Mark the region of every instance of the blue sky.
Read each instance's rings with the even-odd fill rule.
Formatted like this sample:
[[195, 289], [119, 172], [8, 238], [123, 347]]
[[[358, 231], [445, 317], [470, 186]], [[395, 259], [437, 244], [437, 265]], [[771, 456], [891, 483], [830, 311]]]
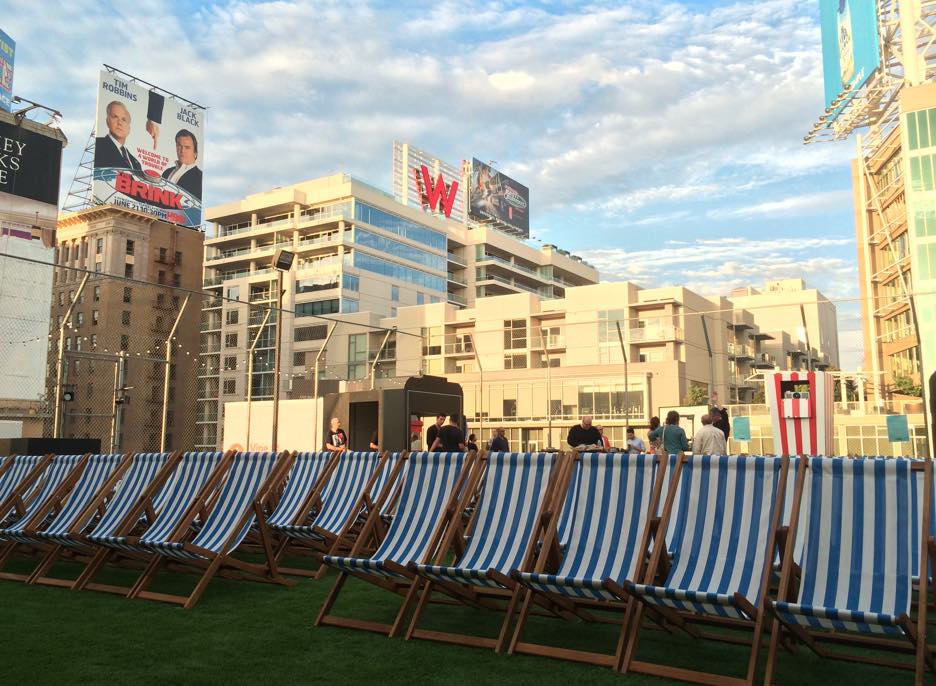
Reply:
[[647, 286], [680, 283], [705, 293], [725, 293], [734, 286], [763, 284], [763, 279], [801, 277], [839, 303], [842, 367], [853, 370], [862, 364], [850, 168], [855, 142], [802, 146], [802, 138], [823, 109], [818, 0], [765, 0], [741, 2], [347, 2], [181, 2], [73, 0], [54, 9], [41, 2], [0, 0], [1, 27], [17, 41], [15, 93], [62, 110], [69, 143], [63, 163], [63, 194], [69, 184], [94, 121], [97, 73], [103, 61], [208, 106], [204, 162], [207, 205], [343, 169], [390, 190], [392, 139], [406, 140], [453, 162], [473, 156], [498, 162], [498, 168], [531, 187], [532, 235], [584, 255], [609, 279], [629, 278]]

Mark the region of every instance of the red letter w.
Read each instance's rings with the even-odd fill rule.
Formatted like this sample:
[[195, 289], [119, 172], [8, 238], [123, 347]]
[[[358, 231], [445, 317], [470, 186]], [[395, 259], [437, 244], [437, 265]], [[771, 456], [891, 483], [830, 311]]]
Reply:
[[458, 187], [458, 181], [453, 181], [447, 190], [441, 172], [437, 177], [435, 184], [432, 183], [429, 171], [426, 165], [422, 165], [421, 170], [422, 180], [418, 171], [414, 169], [418, 186], [422, 186], [422, 193], [424, 202], [433, 210], [438, 210], [439, 199], [443, 200], [442, 201], [444, 216], [449, 217], [455, 200]]

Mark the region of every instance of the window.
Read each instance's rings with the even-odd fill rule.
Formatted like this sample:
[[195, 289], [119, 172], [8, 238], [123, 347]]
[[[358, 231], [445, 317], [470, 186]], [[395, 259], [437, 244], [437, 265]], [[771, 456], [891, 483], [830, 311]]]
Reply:
[[99, 311], [97, 310], [92, 310], [91, 317], [91, 322], [92, 326], [97, 326], [99, 322]]
[[416, 299], [417, 305], [421, 305], [425, 303], [425, 294], [422, 292], [417, 292], [416, 297]]
[[64, 263], [69, 261], [69, 245], [67, 244], [63, 244], [61, 253], [62, 257], [62, 262]]
[[83, 340], [81, 336], [75, 336], [75, 350], [77, 351], [81, 351], [82, 349], [82, 340]]
[[70, 337], [66, 337], [64, 338], [65, 350], [67, 351], [71, 351], [72, 347], [72, 342]]
[[305, 366], [306, 362], [306, 352], [295, 352], [293, 359], [293, 366], [301, 366], [299, 367]]
[[233, 355], [229, 356], [225, 356], [224, 361], [224, 371], [233, 371], [237, 369], [237, 357]]
[[504, 349], [509, 350], [524, 349], [527, 347], [526, 324], [526, 319], [517, 319], [513, 320], [504, 320]]
[[125, 272], [124, 276], [129, 279], [132, 279], [134, 275], [133, 265], [131, 264], [126, 264], [125, 267]]
[[158, 271], [157, 282], [160, 284], [164, 284], [166, 283], [165, 276], [165, 271], [161, 270]]
[[67, 301], [71, 304], [74, 300], [74, 292], [75, 291], [71, 290], [68, 292]]
[[226, 310], [225, 315], [226, 324], [230, 325], [234, 325], [238, 323], [239, 319], [239, 311], [235, 309]]
[[158, 261], [165, 263], [167, 260], [167, 250], [165, 247], [161, 247], [160, 249], [159, 247], [159, 253]]
[[338, 288], [338, 279], [337, 275], [320, 275], [322, 276], [313, 277], [305, 279], [297, 280], [296, 285], [296, 293], [299, 294]]
[[86, 389], [86, 397], [89, 398], [93, 396], [94, 388], [93, 383], [88, 383]]
[[395, 306], [391, 306], [390, 309], [390, 316], [393, 317], [397, 317], [397, 307]]
[[356, 292], [359, 291], [359, 277], [355, 275], [351, 274], [345, 273], [342, 278], [343, 289]]
[[90, 337], [90, 348], [92, 351], [97, 349], [97, 335], [93, 333]]
[[447, 238], [445, 234], [425, 227], [397, 216], [355, 200], [355, 218], [373, 226], [403, 237], [438, 251], [443, 252], [447, 250]]
[[134, 255], [134, 250], [135, 246], [133, 240], [126, 240], [126, 255], [130, 256]]
[[341, 300], [341, 313], [354, 313], [359, 311], [359, 301], [355, 299], [343, 298]]
[[353, 267], [390, 277], [396, 280], [410, 283], [437, 291], [444, 292], [447, 287], [445, 278], [429, 273], [425, 271], [386, 260], [356, 250], [353, 254]]
[[504, 369], [523, 369], [527, 367], [527, 360], [525, 354], [515, 354], [511, 355], [505, 355], [504, 360]]
[[391, 300], [394, 302], [399, 302], [400, 292], [398, 285], [391, 285]]
[[175, 254], [175, 265], [181, 265], [182, 259], [182, 254], [180, 251], [176, 251]]
[[78, 296], [78, 300], [79, 304], [83, 304], [85, 301], [85, 297], [83, 289]]
[[517, 399], [508, 399], [504, 398], [503, 401], [503, 417], [517, 417]]
[[238, 344], [238, 335], [235, 333], [229, 333], [225, 335], [225, 348], [236, 348]]
[[173, 286], [179, 288], [177, 287], [181, 287], [181, 276], [182, 275], [175, 273], [171, 276], [173, 276]]
[[370, 248], [383, 254], [388, 254], [400, 259], [406, 260], [439, 271], [445, 271], [447, 263], [446, 258], [410, 245], [384, 237], [357, 227], [355, 231], [354, 241], [359, 245]]
[[330, 299], [296, 304], [295, 309], [295, 317], [324, 315], [329, 314], [334, 314], [339, 312], [339, 299]]
[[226, 293], [225, 297], [231, 300], [239, 300], [239, 286], [231, 286], [226, 289]]
[[59, 292], [59, 296], [58, 300], [59, 302], [59, 306], [64, 306], [65, 300], [65, 295], [64, 291], [60, 291], [62, 292]]
[[226, 395], [232, 395], [236, 393], [236, 379], [225, 379], [223, 382], [223, 393]]
[[131, 287], [123, 287], [123, 295], [122, 299], [124, 303], [130, 303], [132, 299], [132, 291]]
[[353, 334], [348, 336], [348, 379], [354, 379], [363, 378], [366, 373], [367, 345], [367, 334]]
[[130, 326], [131, 315], [130, 311], [123, 311], [121, 317], [121, 321], [122, 325], [126, 326]]
[[104, 239], [99, 237], [96, 241], [96, 250], [95, 255], [102, 255], [103, 253]]
[[80, 373], [81, 364], [81, 360], [77, 359], [75, 359], [73, 364], [74, 370], [74, 374], [77, 375]]
[[174, 309], [178, 310], [180, 305], [180, 300], [179, 296], [172, 296], [172, 305]]
[[102, 271], [102, 263], [100, 262], [96, 262], [94, 266], [94, 269], [95, 273], [101, 273]]
[[84, 317], [83, 313], [79, 312], [76, 316], [77, 324], [79, 326], [83, 325], [84, 321]]
[[327, 335], [328, 327], [325, 325], [316, 325], [318, 326], [301, 327], [294, 329], [294, 340], [298, 342], [324, 339]]
[[120, 347], [122, 351], [129, 351], [129, 336], [125, 335], [121, 335], [120, 342]]

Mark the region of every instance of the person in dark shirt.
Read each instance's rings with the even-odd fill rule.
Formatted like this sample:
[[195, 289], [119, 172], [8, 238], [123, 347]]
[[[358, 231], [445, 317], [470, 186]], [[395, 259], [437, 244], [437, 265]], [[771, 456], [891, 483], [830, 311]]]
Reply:
[[490, 444], [490, 450], [493, 452], [510, 452], [509, 442], [505, 436], [505, 431], [502, 427], [495, 429], [495, 435]]
[[341, 422], [339, 418], [335, 417], [331, 419], [329, 432], [328, 432], [325, 446], [327, 450], [334, 451], [346, 451], [348, 448], [348, 440], [347, 435], [341, 427]]
[[430, 451], [459, 452], [463, 452], [466, 446], [464, 434], [459, 426], [461, 418], [457, 415], [451, 415], [449, 423], [441, 427], [435, 440], [430, 448]]
[[476, 436], [473, 432], [472, 434], [469, 434], [466, 444], [466, 449], [469, 451], [476, 451], [477, 453], [478, 448]]
[[440, 414], [436, 416], [436, 422], [427, 429], [426, 440], [427, 449], [431, 451], [433, 443], [434, 443], [440, 429], [443, 425], [445, 420], [445, 414]]
[[724, 408], [712, 407], [709, 412], [712, 419], [712, 425], [721, 430], [727, 440], [730, 434], [730, 422], [728, 416], [728, 411]]
[[378, 432], [376, 429], [372, 434], [369, 446], [370, 449], [375, 451], [379, 449], [379, 441]]
[[567, 442], [571, 447], [576, 448], [580, 446], [589, 447], [599, 450], [604, 450], [604, 444], [600, 431], [592, 425], [592, 416], [583, 416], [580, 424], [574, 425], [569, 431], [567, 438]]

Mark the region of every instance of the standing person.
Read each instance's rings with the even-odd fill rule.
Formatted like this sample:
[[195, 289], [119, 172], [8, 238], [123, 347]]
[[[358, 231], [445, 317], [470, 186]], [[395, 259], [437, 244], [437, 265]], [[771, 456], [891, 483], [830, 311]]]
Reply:
[[609, 438], [604, 434], [603, 426], [598, 425], [594, 428], [596, 428], [601, 436], [602, 446], [605, 451], [608, 451], [611, 447]]
[[727, 410], [722, 406], [719, 405], [717, 392], [713, 391], [711, 396], [712, 404], [709, 413], [712, 419], [712, 424], [716, 427], [721, 430], [726, 441], [730, 435], [730, 423]]
[[593, 417], [589, 416], [583, 416], [580, 423], [573, 426], [568, 432], [567, 439], [568, 444], [573, 448], [582, 449], [603, 449], [604, 445], [601, 434], [592, 424]]
[[339, 418], [333, 417], [330, 421], [330, 428], [325, 445], [326, 450], [341, 452], [347, 450], [348, 440], [347, 434], [341, 427], [341, 422]]
[[460, 427], [460, 416], [456, 414], [451, 416], [448, 424], [441, 427], [429, 451], [459, 452], [463, 452], [466, 447], [464, 434]]
[[660, 427], [660, 420], [658, 416], [653, 416], [650, 420], [650, 430], [648, 434], [648, 438], [650, 445], [651, 450], [655, 450], [659, 447], [659, 443], [649, 436]]
[[477, 452], [478, 450], [477, 439], [475, 434], [471, 433], [468, 437], [466, 444], [466, 449], [469, 451], [473, 451]]
[[666, 421], [664, 425], [650, 432], [649, 437], [651, 441], [659, 441], [661, 446], [667, 454], [677, 454], [681, 452], [687, 452], [689, 449], [689, 444], [684, 430], [679, 425], [680, 415], [674, 410], [667, 412]]
[[726, 440], [724, 434], [720, 429], [713, 425], [712, 415], [706, 414], [701, 417], [702, 428], [693, 436], [693, 452], [697, 454], [716, 456], [727, 454]]
[[634, 429], [628, 426], [626, 432], [627, 438], [626, 442], [627, 446], [627, 451], [632, 454], [641, 454], [646, 452], [646, 448], [643, 440], [637, 437], [636, 437]]
[[431, 447], [435, 441], [441, 428], [445, 421], [445, 414], [440, 414], [436, 416], [436, 422], [428, 428], [426, 435], [426, 441], [427, 449], [431, 451]]
[[370, 439], [369, 448], [374, 451], [379, 450], [379, 440], [378, 431], [374, 430]]
[[490, 450], [493, 452], [509, 452], [510, 448], [509, 443], [505, 436], [505, 428], [500, 427], [495, 430], [495, 435], [491, 442]]

